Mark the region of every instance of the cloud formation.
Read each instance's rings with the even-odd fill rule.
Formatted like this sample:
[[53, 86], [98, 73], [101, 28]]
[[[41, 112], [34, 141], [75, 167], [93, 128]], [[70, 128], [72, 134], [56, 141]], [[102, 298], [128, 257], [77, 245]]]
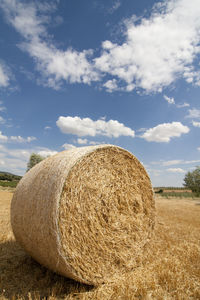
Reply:
[[6, 142], [8, 139], [8, 137], [2, 134], [1, 130], [0, 132], [0, 141], [2, 141]]
[[76, 148], [73, 144], [70, 144], [66, 143], [62, 145], [62, 149], [63, 148], [66, 150], [68, 150]]
[[193, 126], [196, 127], [200, 127], [200, 122], [192, 121]]
[[10, 141], [18, 143], [26, 143], [26, 142], [28, 143], [33, 141], [36, 140], [36, 137], [31, 136], [31, 137], [24, 138], [20, 136], [12, 136], [9, 138], [9, 142]]
[[107, 11], [111, 14], [117, 10], [121, 5], [121, 4], [120, 0], [114, 0], [112, 6], [112, 7]]
[[188, 107], [190, 106], [190, 104], [185, 102], [183, 104], [179, 104], [175, 105], [179, 108]]
[[41, 148], [41, 150], [37, 151], [38, 154], [44, 157], [46, 157], [54, 155], [58, 153], [57, 151], [51, 150], [47, 148]]
[[[49, 19], [45, 13], [48, 13], [56, 7], [51, 3], [53, 2], [47, 3], [47, 2], [42, 5], [32, 2], [26, 3], [14, 0], [2, 0], [0, 6], [4, 11], [7, 19], [11, 24], [24, 38], [24, 42], [20, 44], [20, 48], [28, 53], [35, 60], [37, 68], [43, 76], [42, 83], [53, 88], [58, 89], [62, 81], [64, 80], [71, 83], [83, 83], [88, 84], [99, 79], [98, 72], [94, 70], [92, 64], [88, 61], [88, 57], [92, 56], [93, 50], [85, 50], [79, 52], [69, 47], [66, 51], [58, 50], [53, 44], [48, 34], [46, 29]], [[1, 68], [0, 70], [0, 77], [1, 75]]]
[[181, 123], [179, 122], [174, 122], [170, 123], [166, 123], [160, 124], [155, 127], [149, 129], [142, 135], [139, 137], [143, 138], [149, 142], [163, 142], [167, 143], [168, 142], [174, 137], [180, 137], [183, 133], [187, 133], [189, 132], [189, 128]]
[[180, 160], [169, 160], [171, 161], [166, 161], [162, 162], [163, 167], [164, 166], [168, 166], [180, 164], [184, 161]]
[[0, 62], [0, 88], [2, 87], [4, 88], [8, 86], [9, 84], [9, 80], [10, 82], [8, 71], [5, 66], [6, 65]]
[[76, 143], [82, 145], [84, 145], [88, 143], [88, 140], [86, 139], [78, 138], [78, 139], [74, 141]]
[[163, 96], [166, 101], [170, 104], [175, 104], [174, 98], [173, 97], [171, 98], [165, 95]]
[[135, 133], [133, 132], [135, 131], [130, 128], [126, 127], [123, 123], [120, 123], [116, 120], [112, 120], [106, 121], [102, 119], [95, 121], [89, 118], [85, 118], [81, 119], [81, 118], [77, 116], [73, 117], [69, 116], [66, 117], [60, 116], [56, 123], [57, 125], [63, 133], [76, 135], [80, 137], [83, 136], [93, 136], [100, 135], [109, 137], [113, 137], [117, 138], [121, 136], [129, 136], [134, 137]]
[[195, 108], [194, 109], [190, 109], [188, 110], [189, 114], [185, 117], [189, 118], [193, 118], [200, 119], [200, 110]]
[[88, 145], [92, 145], [105, 144], [105, 142], [92, 141], [85, 138], [86, 139], [78, 138], [75, 140], [73, 140], [74, 143], [82, 146]]
[[151, 164], [156, 165], [166, 166], [179, 165], [191, 164], [195, 164], [200, 162], [200, 160], [182, 160], [178, 159], [176, 160], [161, 161], [157, 162], [151, 162]]
[[181, 168], [168, 168], [167, 170], [168, 172], [177, 173], [185, 173], [185, 171]]
[[[112, 92], [116, 90], [122, 90], [130, 92], [136, 89], [142, 89], [147, 93], [156, 92], [160, 92], [179, 78], [184, 78], [188, 83], [200, 85], [200, 71], [197, 65], [195, 65], [200, 53], [200, 46], [199, 48], [200, 37], [199, 33], [200, 27], [200, 9], [199, 0], [187, 1], [189, 0], [166, 0], [154, 6], [150, 17], [137, 18], [134, 16], [125, 21], [125, 27], [123, 31], [123, 43], [117, 43], [107, 40], [102, 43], [101, 53], [98, 57], [94, 57], [94, 51], [90, 49], [79, 51], [72, 48], [61, 50], [56, 47], [53, 42], [47, 31], [47, 27], [51, 19], [49, 13], [55, 9], [55, 4], [45, 2], [41, 5], [36, 2], [25, 2], [13, 0], [2, 0], [0, 6], [3, 10], [9, 23], [21, 34], [25, 41], [20, 46], [22, 50], [26, 51], [34, 59], [38, 71], [42, 74], [42, 78], [39, 82], [55, 89], [59, 89], [63, 81], [70, 83], [79, 83], [90, 84], [96, 81], [101, 81], [105, 76], [105, 79], [102, 85], [108, 92]], [[0, 85], [8, 85], [8, 79], [0, 66]], [[113, 8], [116, 9], [120, 6], [120, 1], [115, 1]]]
[[113, 80], [109, 80], [104, 83], [103, 86], [104, 87], [106, 88], [107, 92], [112, 93], [113, 91], [117, 91], [118, 89], [117, 80], [115, 79], [111, 79]]
[[21, 143], [29, 143], [37, 139], [36, 138], [36, 137], [31, 136], [31, 137], [24, 138], [20, 136], [9, 136], [11, 137], [3, 135], [1, 131], [0, 132], [0, 141], [3, 142]]
[[103, 50], [101, 56], [95, 59], [96, 67], [103, 72], [113, 76], [118, 79], [118, 89], [121, 84], [124, 88], [132, 84], [137, 88], [141, 88], [148, 92], [159, 92], [164, 88], [179, 78], [185, 78], [188, 83], [192, 83], [200, 85], [200, 74], [199, 70], [195, 70], [194, 63], [200, 52], [199, 44], [200, 40], [199, 30], [200, 28], [200, 8], [198, 0], [191, 1], [185, 0], [159, 2], [154, 8], [152, 15], [148, 18], [142, 18], [138, 25], [138, 19], [134, 18], [127, 20], [126, 27], [124, 34], [125, 38], [122, 44], [113, 43], [109, 40], [102, 43]]

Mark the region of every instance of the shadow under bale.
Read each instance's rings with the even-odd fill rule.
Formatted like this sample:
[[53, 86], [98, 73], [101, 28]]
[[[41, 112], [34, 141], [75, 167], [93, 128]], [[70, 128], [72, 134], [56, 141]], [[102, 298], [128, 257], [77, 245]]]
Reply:
[[69, 294], [73, 293], [86, 292], [92, 289], [92, 286], [85, 285], [68, 278], [58, 275], [42, 266], [29, 256], [19, 245], [15, 240], [0, 243], [0, 298], [7, 299], [45, 299], [48, 297], [52, 296], [60, 298]]

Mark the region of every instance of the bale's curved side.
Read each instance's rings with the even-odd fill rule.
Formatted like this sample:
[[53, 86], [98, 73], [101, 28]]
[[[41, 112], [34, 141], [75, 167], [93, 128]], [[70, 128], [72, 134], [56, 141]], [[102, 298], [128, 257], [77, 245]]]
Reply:
[[60, 253], [60, 239], [58, 234], [59, 230], [58, 226], [59, 210], [59, 203], [64, 184], [70, 170], [77, 161], [83, 156], [91, 151], [95, 151], [95, 145], [94, 148], [88, 147], [73, 149], [69, 151], [64, 151], [46, 159], [35, 166], [20, 180], [13, 197], [11, 205], [11, 225], [16, 239], [28, 253], [40, 263], [59, 273], [60, 268], [64, 269], [65, 273], [63, 275], [68, 276], [74, 279], [78, 280], [80, 279], [75, 277], [74, 272], [70, 270], [70, 266]]
[[14, 195], [11, 207], [11, 223], [16, 238], [29, 254], [42, 264], [59, 273], [85, 283], [96, 284], [112, 280], [119, 275], [134, 268], [136, 264], [135, 259], [150, 236], [154, 223], [154, 205], [153, 194], [150, 180], [144, 168], [134, 156], [124, 149], [110, 145], [95, 146], [78, 148], [62, 152], [41, 162], [29, 171], [20, 182]]

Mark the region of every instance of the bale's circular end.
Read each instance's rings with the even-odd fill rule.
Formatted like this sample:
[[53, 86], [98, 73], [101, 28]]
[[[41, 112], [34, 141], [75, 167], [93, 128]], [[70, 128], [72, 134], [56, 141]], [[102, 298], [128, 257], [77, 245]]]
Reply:
[[[40, 163], [24, 176], [17, 189], [13, 199], [11, 214], [13, 230], [17, 239], [32, 256], [41, 263], [61, 274], [89, 284], [97, 284], [114, 280], [122, 274], [132, 270], [136, 265], [136, 260], [150, 236], [154, 227], [155, 209], [151, 182], [142, 164], [129, 152], [121, 148], [110, 145], [84, 147], [62, 152]], [[18, 211], [20, 206], [22, 212]]]

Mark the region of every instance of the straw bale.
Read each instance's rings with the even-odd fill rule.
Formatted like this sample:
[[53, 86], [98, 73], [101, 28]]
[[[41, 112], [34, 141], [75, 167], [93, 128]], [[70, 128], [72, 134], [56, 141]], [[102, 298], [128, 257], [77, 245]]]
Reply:
[[155, 208], [151, 183], [147, 173], [142, 165], [135, 156], [122, 148], [111, 145], [98, 145], [100, 146], [83, 147], [61, 152], [44, 160], [30, 170], [22, 179], [16, 188], [11, 207], [11, 223], [16, 239], [35, 260], [56, 272], [84, 283], [97, 285], [101, 283], [112, 281], [123, 274], [132, 270], [136, 265], [137, 257], [150, 237], [154, 226]]

